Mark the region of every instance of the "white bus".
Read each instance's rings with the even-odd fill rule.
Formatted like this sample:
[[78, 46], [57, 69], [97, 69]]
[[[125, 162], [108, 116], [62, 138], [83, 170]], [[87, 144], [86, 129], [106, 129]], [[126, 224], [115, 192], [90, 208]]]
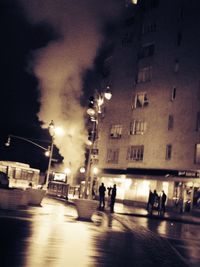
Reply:
[[7, 174], [9, 181], [9, 187], [26, 188], [30, 186], [35, 187], [39, 185], [40, 171], [39, 169], [31, 168], [29, 164], [22, 163], [18, 162], [6, 161], [0, 161], [0, 171], [1, 171]]

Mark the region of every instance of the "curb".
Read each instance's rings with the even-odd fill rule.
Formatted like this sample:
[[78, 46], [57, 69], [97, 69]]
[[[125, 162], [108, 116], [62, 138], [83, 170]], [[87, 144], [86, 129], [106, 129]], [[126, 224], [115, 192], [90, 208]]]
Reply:
[[134, 213], [127, 213], [119, 212], [115, 212], [115, 214], [129, 216], [141, 217], [151, 219], [161, 220], [177, 222], [188, 224], [200, 225], [200, 222], [196, 221], [192, 221], [185, 219], [181, 218], [169, 217], [154, 215], [149, 215]]

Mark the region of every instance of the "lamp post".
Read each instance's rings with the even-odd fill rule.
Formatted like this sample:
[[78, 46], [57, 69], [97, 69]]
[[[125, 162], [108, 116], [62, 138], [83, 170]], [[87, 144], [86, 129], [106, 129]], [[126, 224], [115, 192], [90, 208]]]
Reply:
[[91, 144], [89, 147], [88, 154], [88, 158], [86, 170], [85, 187], [84, 196], [86, 199], [87, 195], [88, 188], [89, 182], [90, 178], [89, 196], [90, 199], [92, 199], [93, 186], [94, 174], [91, 170], [92, 169], [94, 152], [95, 148], [97, 149], [97, 145], [99, 130], [99, 128], [98, 130], [100, 114], [102, 113], [102, 107], [104, 103], [104, 99], [109, 100], [112, 98], [112, 94], [109, 86], [107, 86], [105, 92], [96, 92], [94, 97], [90, 99], [90, 105], [87, 111], [87, 113], [92, 123], [91, 140]]
[[[10, 144], [11, 138], [19, 139], [30, 143], [40, 148], [45, 151], [46, 156], [49, 156], [48, 166], [47, 171], [46, 186], [48, 189], [49, 178], [50, 174], [51, 164], [53, 156], [54, 140], [55, 134], [57, 129], [55, 127], [53, 120], [52, 120], [49, 125], [48, 130], [49, 128], [49, 133], [51, 137], [51, 141], [44, 141], [50, 143], [50, 146], [47, 148], [46, 148], [35, 142], [30, 139], [23, 137], [15, 135], [9, 135], [7, 142], [4, 144], [7, 146], [11, 145]], [[58, 128], [60, 132], [61, 129], [62, 128]]]
[[46, 187], [48, 190], [49, 179], [50, 175], [51, 165], [53, 153], [54, 144], [55, 130], [55, 126], [53, 120], [51, 120], [51, 121], [48, 128], [49, 129], [49, 133], [51, 137], [51, 143], [50, 148], [49, 159], [47, 172], [46, 183]]

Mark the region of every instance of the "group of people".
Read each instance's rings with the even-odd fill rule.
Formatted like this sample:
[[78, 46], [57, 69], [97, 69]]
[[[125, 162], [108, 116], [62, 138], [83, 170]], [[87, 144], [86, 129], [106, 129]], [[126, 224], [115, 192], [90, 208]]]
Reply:
[[158, 214], [164, 214], [166, 210], [166, 204], [167, 196], [164, 191], [163, 189], [162, 191], [162, 195], [161, 193], [160, 197], [155, 189], [153, 192], [150, 190], [147, 204], [147, 212], [148, 210], [149, 214], [152, 214], [153, 210], [157, 210], [158, 212]]
[[[148, 210], [149, 214], [152, 214], [153, 210], [157, 210], [158, 212], [158, 214], [164, 214], [166, 210], [166, 204], [167, 196], [164, 191], [163, 189], [162, 192], [159, 196], [156, 190], [153, 191], [153, 193], [150, 189], [147, 205], [147, 212]], [[110, 212], [113, 213], [114, 211], [114, 207], [116, 198], [117, 190], [116, 185], [115, 183], [113, 187], [108, 187], [107, 190], [103, 182], [99, 187], [99, 210], [104, 210], [105, 208], [105, 201], [106, 191], [108, 191], [108, 195], [107, 199], [108, 207], [110, 208]]]
[[99, 208], [100, 210], [104, 210], [105, 208], [105, 197], [106, 191], [107, 189], [108, 191], [108, 204], [110, 208], [110, 212], [113, 213], [114, 211], [114, 207], [117, 191], [116, 185], [115, 183], [113, 187], [108, 187], [106, 190], [106, 188], [103, 182], [99, 187]]

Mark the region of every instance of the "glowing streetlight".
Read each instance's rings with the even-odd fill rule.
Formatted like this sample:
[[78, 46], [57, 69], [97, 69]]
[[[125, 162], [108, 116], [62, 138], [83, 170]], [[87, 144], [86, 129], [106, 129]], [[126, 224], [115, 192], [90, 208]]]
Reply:
[[80, 173], [85, 173], [86, 169], [85, 171], [85, 167], [81, 167], [80, 169]]
[[64, 171], [65, 174], [68, 175], [71, 173], [71, 169], [69, 168], [65, 168]]
[[49, 155], [49, 159], [47, 173], [46, 182], [46, 186], [48, 190], [49, 179], [51, 166], [51, 165], [53, 153], [54, 141], [55, 132], [55, 128], [53, 120], [51, 120], [51, 121], [48, 128], [49, 129], [49, 133], [51, 137], [51, 143]]
[[90, 183], [89, 198], [92, 199], [92, 191], [94, 175], [96, 175], [98, 172], [97, 166], [93, 168], [93, 174], [91, 171], [91, 167], [93, 163], [93, 153], [98, 137], [98, 132], [99, 116], [102, 112], [102, 107], [104, 104], [104, 99], [109, 100], [112, 98], [112, 94], [109, 86], [107, 86], [105, 92], [101, 93], [96, 92], [95, 97], [90, 98], [90, 105], [88, 109], [87, 108], [87, 113], [89, 116], [92, 123], [92, 129], [91, 133], [92, 133], [91, 141], [91, 145], [89, 146], [88, 153], [88, 158], [86, 170], [85, 188], [84, 195], [85, 199], [87, 196], [87, 190], [89, 182], [89, 177], [90, 179]]
[[55, 127], [54, 132], [55, 130], [55, 135], [59, 136], [63, 136], [64, 135], [64, 131], [62, 127]]

